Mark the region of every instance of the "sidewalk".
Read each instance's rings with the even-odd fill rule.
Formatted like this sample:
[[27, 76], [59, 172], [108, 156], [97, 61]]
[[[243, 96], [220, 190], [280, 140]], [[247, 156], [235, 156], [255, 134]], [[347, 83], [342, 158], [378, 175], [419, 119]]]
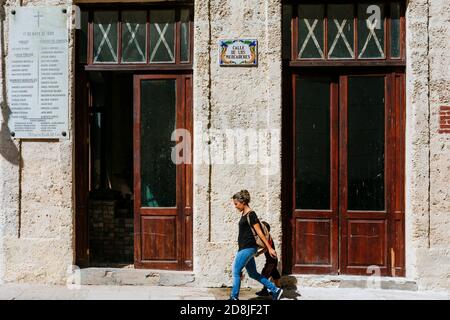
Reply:
[[[65, 286], [40, 285], [28, 284], [0, 284], [0, 300], [10, 300], [14, 299], [23, 300], [35, 299], [42, 300], [161, 300], [227, 300], [231, 288], [208, 288], [186, 287], [148, 286], [82, 286], [77, 289], [71, 289]], [[297, 290], [286, 290], [283, 299], [292, 300], [403, 300], [450, 300], [449, 292], [424, 291], [420, 292], [395, 290], [367, 289], [319, 288], [303, 287]], [[240, 300], [262, 300], [253, 294], [259, 289], [243, 288], [241, 291]]]

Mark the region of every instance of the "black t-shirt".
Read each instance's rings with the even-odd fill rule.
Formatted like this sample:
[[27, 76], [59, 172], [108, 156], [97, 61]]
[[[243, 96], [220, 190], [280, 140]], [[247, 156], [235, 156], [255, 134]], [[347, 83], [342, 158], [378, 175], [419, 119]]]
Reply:
[[239, 222], [239, 234], [238, 239], [239, 251], [243, 249], [248, 248], [257, 247], [256, 241], [249, 224], [247, 219], [247, 215], [249, 215], [249, 219], [251, 224], [253, 226], [258, 223], [259, 223], [259, 219], [254, 211], [250, 211], [246, 215], [242, 215], [242, 216]]

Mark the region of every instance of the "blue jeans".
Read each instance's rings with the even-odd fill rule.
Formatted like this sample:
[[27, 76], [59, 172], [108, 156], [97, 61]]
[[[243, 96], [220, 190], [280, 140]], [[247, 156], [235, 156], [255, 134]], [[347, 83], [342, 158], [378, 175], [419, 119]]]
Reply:
[[245, 267], [249, 276], [253, 279], [261, 283], [273, 293], [278, 292], [279, 288], [278, 288], [270, 281], [259, 273], [257, 271], [254, 256], [257, 251], [257, 247], [253, 248], [246, 248], [239, 251], [237, 253], [234, 260], [232, 269], [233, 275], [233, 287], [231, 293], [231, 298], [237, 299], [239, 295], [241, 281], [240, 277], [242, 269]]

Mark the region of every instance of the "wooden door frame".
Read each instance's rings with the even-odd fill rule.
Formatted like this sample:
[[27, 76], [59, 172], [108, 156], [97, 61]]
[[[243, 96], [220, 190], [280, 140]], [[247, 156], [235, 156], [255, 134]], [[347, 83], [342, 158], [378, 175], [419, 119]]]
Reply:
[[75, 69], [75, 79], [77, 79], [75, 86], [76, 99], [75, 100], [75, 131], [74, 138], [75, 142], [74, 153], [74, 165], [75, 177], [74, 181], [75, 187], [75, 264], [81, 267], [86, 267], [90, 264], [89, 257], [89, 180], [90, 182], [89, 173], [89, 113], [89, 104], [91, 100], [91, 93], [89, 89], [87, 75], [83, 68], [78, 65]]
[[[81, 4], [81, 9], [88, 12], [86, 55], [85, 61], [79, 60], [81, 47], [81, 30], [77, 31], [75, 44], [76, 48], [75, 85], [75, 138], [74, 158], [75, 176], [75, 248], [76, 252], [75, 259], [80, 266], [89, 266], [89, 221], [88, 216], [89, 204], [90, 174], [89, 169], [92, 165], [84, 155], [89, 153], [89, 115], [88, 104], [92, 105], [92, 92], [85, 92], [88, 83], [87, 76], [89, 71], [128, 72], [135, 74], [175, 74], [185, 79], [186, 97], [185, 101], [192, 110], [192, 70], [194, 55], [194, 12], [193, 1], [187, 0], [174, 3], [149, 3], [141, 4], [137, 3], [124, 5], [119, 3], [115, 4]], [[145, 26], [147, 46], [146, 63], [122, 63], [120, 57], [122, 48], [121, 44], [121, 23], [117, 24], [118, 40], [118, 63], [93, 63], [93, 51], [94, 47], [93, 36], [94, 32], [93, 13], [97, 10], [101, 11], [106, 9], [119, 11], [128, 10], [144, 10], [148, 12]], [[166, 9], [175, 10], [176, 14], [175, 29], [175, 63], [149, 63], [150, 29], [148, 11], [155, 9]], [[192, 164], [187, 164], [182, 167], [182, 174], [186, 181], [186, 192], [183, 200], [186, 205], [184, 211], [187, 219], [186, 226], [185, 240], [192, 243], [193, 189], [193, 179]], [[189, 25], [189, 61], [181, 61], [181, 29], [180, 12], [184, 9], [188, 9], [190, 14]], [[192, 246], [183, 255], [190, 258], [184, 261], [184, 270], [192, 270]], [[185, 128], [193, 132], [193, 116], [191, 111]]]
[[[403, 68], [378, 68], [374, 69], [366, 68], [364, 70], [351, 68], [323, 69], [314, 73], [325, 75], [335, 74], [340, 76], [363, 75], [374, 75], [381, 74], [385, 76], [385, 104], [386, 108], [385, 119], [385, 156], [386, 160], [385, 167], [385, 198], [388, 223], [386, 244], [387, 256], [387, 265], [382, 271], [382, 275], [405, 276], [405, 229], [404, 206], [405, 134], [405, 73]], [[301, 74], [313, 75], [313, 72], [302, 72], [306, 69], [286, 68], [287, 72], [284, 75], [284, 93], [283, 114], [283, 154], [288, 156], [283, 162], [284, 166], [283, 171], [284, 178], [282, 186], [285, 191], [282, 193], [288, 193], [290, 198], [284, 197], [284, 208], [289, 211], [289, 215], [283, 221], [283, 251], [283, 273], [319, 273], [332, 274], [334, 270], [326, 270], [326, 268], [298, 268], [294, 267], [295, 241], [295, 156], [295, 123], [296, 95], [295, 78]], [[363, 272], [352, 270], [342, 270], [343, 261], [339, 261], [339, 273], [352, 274], [366, 274], [366, 267]], [[339, 159], [339, 167], [346, 155], [340, 147], [338, 156], [333, 156]], [[339, 230], [342, 226], [342, 205], [339, 205]], [[339, 141], [343, 139], [342, 135], [344, 130], [339, 130]], [[339, 122], [344, 121], [340, 111], [338, 112]], [[339, 243], [342, 242], [341, 230], [339, 232]], [[340, 110], [344, 102], [340, 101], [338, 105]], [[339, 181], [345, 181], [343, 176], [339, 176]], [[338, 191], [338, 196], [343, 197], [342, 192]], [[340, 91], [339, 100], [344, 98]], [[339, 260], [344, 259], [339, 252]], [[395, 142], [388, 145], [387, 141]], [[331, 113], [330, 118], [336, 117]], [[341, 168], [338, 175], [342, 175]], [[290, 85], [285, 84], [290, 81]], [[341, 204], [344, 199], [340, 199]]]
[[[176, 81], [176, 127], [180, 129], [188, 129], [193, 135], [192, 112], [192, 75], [188, 74], [135, 74], [133, 81], [134, 90], [133, 113], [133, 136], [134, 172], [134, 192], [135, 196], [134, 209], [134, 264], [136, 268], [166, 269], [173, 270], [192, 270], [193, 263], [192, 250], [192, 216], [193, 212], [192, 207], [193, 192], [192, 183], [192, 159], [190, 164], [184, 164], [176, 165], [176, 207], [166, 208], [145, 208], [141, 206], [141, 138], [140, 134], [141, 124], [140, 116], [141, 98], [141, 93], [140, 82], [143, 80], [150, 80], [171, 79]], [[173, 262], [167, 261], [142, 261], [141, 215], [153, 215], [153, 211], [159, 215], [170, 215], [176, 217], [176, 258]]]

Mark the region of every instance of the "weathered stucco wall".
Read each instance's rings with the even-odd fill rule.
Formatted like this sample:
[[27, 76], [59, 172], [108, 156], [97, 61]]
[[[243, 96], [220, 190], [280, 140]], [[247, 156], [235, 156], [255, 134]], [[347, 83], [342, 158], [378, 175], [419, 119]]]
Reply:
[[[10, 112], [8, 108], [5, 75], [5, 64], [8, 58], [8, 17], [10, 7], [20, 5], [19, 1], [6, 1], [1, 10], [1, 48], [2, 52], [1, 91], [2, 118], [0, 140], [0, 222], [1, 232], [0, 263], [1, 281], [12, 281], [60, 283], [65, 282], [67, 269], [73, 262], [74, 250], [73, 241], [74, 237], [73, 218], [73, 163], [72, 159], [73, 149], [73, 124], [69, 123], [70, 135], [69, 140], [25, 140], [17, 141], [12, 139], [8, 130], [6, 121]], [[69, 4], [64, 1], [34, 1], [30, 3], [24, 0], [22, 5], [48, 5]], [[72, 117], [74, 103], [71, 89], [69, 96], [69, 109]], [[73, 38], [70, 36], [69, 49], [69, 61], [72, 61], [73, 51]], [[73, 72], [73, 64], [69, 63], [69, 75]], [[73, 87], [73, 82], [70, 78], [69, 88]]]
[[[237, 223], [240, 217], [230, 202], [231, 195], [241, 189], [248, 189], [252, 196], [251, 205], [262, 219], [270, 222], [277, 244], [277, 251], [281, 254], [281, 172], [276, 169], [281, 167], [280, 135], [281, 119], [281, 0], [206, 0], [195, 2], [194, 67], [194, 116], [195, 126], [194, 147], [194, 271], [197, 285], [218, 286], [231, 284], [231, 264], [237, 248]], [[406, 265], [407, 277], [418, 281], [420, 289], [450, 289], [450, 189], [447, 184], [450, 174], [450, 134], [438, 134], [439, 119], [438, 115], [439, 105], [450, 105], [450, 43], [450, 4], [445, 0], [410, 0], [407, 7], [406, 130], [406, 209]], [[7, 57], [8, 27], [7, 11], [10, 6], [18, 5], [20, 1], [1, 1], [1, 46], [2, 56], [0, 86], [1, 113], [0, 150], [0, 281], [64, 283], [67, 267], [73, 263], [74, 253], [73, 148], [73, 89], [70, 93], [71, 109], [71, 122], [70, 139], [63, 141], [16, 141], [11, 139], [6, 123], [9, 113], [6, 101], [5, 61]], [[251, 164], [245, 156], [256, 151], [247, 149], [244, 142], [245, 132], [233, 131], [240, 139], [235, 156], [244, 155], [243, 162], [220, 163], [220, 147], [229, 129], [254, 129], [260, 135], [272, 134], [270, 153], [269, 175], [264, 170], [263, 157], [256, 157]], [[218, 66], [218, 40], [227, 38], [256, 38], [259, 43], [259, 67], [230, 68]], [[65, 3], [41, 0], [32, 1], [32, 5]], [[71, 62], [73, 55], [73, 36], [69, 43]], [[252, 280], [246, 280], [244, 285], [258, 285]]]
[[[231, 264], [237, 248], [237, 226], [240, 216], [231, 204], [230, 196], [242, 189], [248, 189], [252, 197], [250, 205], [260, 217], [270, 223], [281, 254], [281, 209], [280, 196], [281, 168], [280, 138], [281, 120], [281, 0], [224, 1], [195, 1], [194, 108], [195, 133], [194, 170], [194, 269], [199, 285], [231, 285]], [[243, 38], [257, 39], [259, 47], [259, 63], [257, 67], [220, 67], [218, 63], [218, 39]], [[253, 162], [249, 161], [248, 155], [255, 155], [256, 150], [249, 150], [244, 143], [244, 133], [240, 133], [234, 129], [249, 129], [248, 133], [266, 134], [267, 130], [274, 129], [271, 138], [274, 146], [270, 151], [271, 162], [269, 168], [274, 170], [266, 174], [260, 170], [267, 167], [260, 156]], [[239, 136], [235, 157], [244, 155], [243, 164], [228, 162], [224, 158], [222, 165], [220, 145], [226, 137], [225, 131], [230, 129]], [[258, 140], [259, 147], [265, 144]], [[211, 156], [210, 166], [208, 162]]]
[[449, 1], [429, 0], [410, 0], [407, 9], [407, 37], [406, 134], [406, 264], [407, 276], [417, 280], [420, 289], [450, 288], [450, 190], [448, 182], [450, 175], [450, 136], [438, 133], [439, 120], [438, 111], [440, 105], [449, 103], [450, 73], [449, 67], [450, 7]]
[[[439, 110], [442, 105], [450, 106], [450, 1], [430, 1], [430, 17], [429, 24], [430, 46], [429, 58], [430, 64], [430, 101], [431, 117], [430, 130], [431, 134], [430, 143], [430, 253], [423, 256], [423, 264], [420, 269], [419, 278], [424, 279], [419, 282], [426, 288], [446, 288], [450, 291], [450, 186], [449, 182], [450, 174], [450, 134], [439, 134]], [[421, 252], [418, 259], [422, 259]]]

